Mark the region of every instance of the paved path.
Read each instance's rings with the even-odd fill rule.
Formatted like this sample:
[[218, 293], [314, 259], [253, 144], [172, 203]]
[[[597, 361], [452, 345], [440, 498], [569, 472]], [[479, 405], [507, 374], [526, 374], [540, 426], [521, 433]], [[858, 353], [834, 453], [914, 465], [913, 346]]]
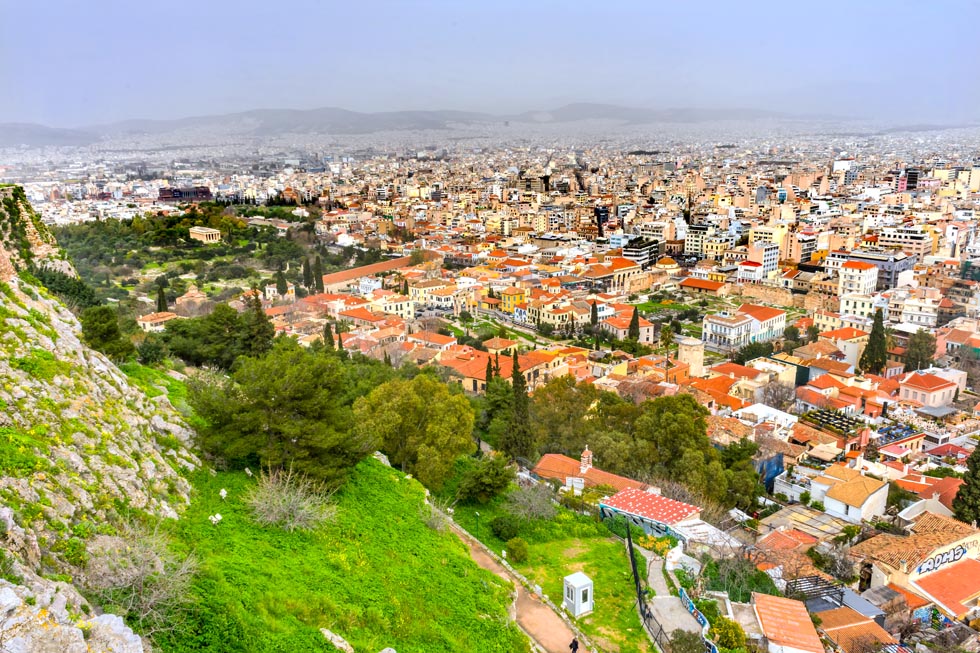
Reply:
[[648, 578], [648, 585], [655, 591], [655, 597], [649, 599], [649, 605], [657, 620], [668, 634], [678, 629], [700, 634], [702, 629], [699, 623], [687, 610], [680, 598], [671, 595], [667, 584], [663, 576], [664, 560], [647, 551], [643, 551], [643, 555], [647, 558]]
[[[521, 583], [509, 574], [507, 570], [485, 551], [482, 546], [460, 531], [453, 529], [469, 548], [473, 560], [481, 567], [513, 583], [517, 591], [517, 598], [511, 616], [540, 649], [549, 653], [568, 653], [568, 646], [575, 635], [567, 624], [548, 606], [530, 595]], [[581, 653], [587, 653], [584, 646], [579, 649]]]

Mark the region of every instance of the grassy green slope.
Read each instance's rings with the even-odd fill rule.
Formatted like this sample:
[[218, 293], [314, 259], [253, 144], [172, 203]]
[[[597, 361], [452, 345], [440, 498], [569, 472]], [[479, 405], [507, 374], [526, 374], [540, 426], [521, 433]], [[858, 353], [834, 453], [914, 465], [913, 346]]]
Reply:
[[[181, 546], [199, 556], [202, 568], [194, 584], [195, 605], [189, 622], [160, 642], [164, 651], [333, 651], [318, 632], [325, 627], [345, 637], [359, 651], [377, 651], [389, 645], [399, 651], [454, 652], [505, 652], [529, 650], [526, 639], [507, 618], [510, 585], [475, 566], [463, 544], [453, 535], [430, 530], [423, 519], [424, 488], [371, 458], [361, 463], [344, 489], [335, 496], [339, 511], [336, 521], [312, 533], [290, 533], [254, 525], [241, 498], [254, 480], [241, 473], [198, 474], [193, 480], [195, 491], [191, 507], [172, 529]], [[224, 517], [220, 524], [213, 527], [207, 518], [217, 512]], [[226, 501], [219, 498], [221, 487], [229, 492]]]

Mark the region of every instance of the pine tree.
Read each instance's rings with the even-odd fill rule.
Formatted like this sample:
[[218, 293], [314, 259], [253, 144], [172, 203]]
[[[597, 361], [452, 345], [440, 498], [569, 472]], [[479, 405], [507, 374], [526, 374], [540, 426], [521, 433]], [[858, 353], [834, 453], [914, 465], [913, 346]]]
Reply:
[[961, 521], [969, 524], [980, 522], [980, 447], [976, 447], [967, 462], [967, 471], [963, 478], [964, 482], [953, 501], [952, 505], [955, 517]]
[[864, 371], [874, 374], [881, 374], [887, 362], [887, 348], [886, 335], [883, 323], [883, 313], [880, 308], [875, 311], [873, 323], [868, 342], [859, 361], [859, 365]]
[[242, 329], [240, 335], [240, 350], [243, 355], [257, 357], [263, 355], [271, 349], [275, 335], [275, 328], [263, 309], [259, 296], [256, 292], [249, 300], [249, 306], [242, 316]]
[[598, 325], [598, 314], [597, 303], [594, 299], [591, 306], [590, 319], [590, 323], [593, 329]]
[[512, 390], [513, 396], [511, 418], [509, 427], [505, 433], [501, 434], [498, 444], [502, 452], [513, 459], [522, 458], [530, 461], [534, 456], [535, 451], [533, 434], [531, 428], [529, 410], [529, 400], [525, 378], [520, 369], [516, 348], [513, 353], [512, 382]]
[[158, 289], [156, 307], [157, 312], [166, 312], [168, 309], [168, 307], [165, 290], [161, 285]]
[[628, 340], [636, 342], [639, 340], [640, 335], [639, 316], [637, 308], [635, 306], [628, 328]]
[[335, 347], [334, 339], [331, 327], [331, 323], [327, 322], [324, 327], [323, 334], [323, 338], [325, 349], [330, 351], [334, 351]]
[[316, 290], [320, 293], [324, 292], [323, 274], [321, 257], [317, 255], [314, 262], [313, 271], [313, 279]]
[[303, 263], [302, 269], [303, 281], [303, 285], [308, 289], [312, 288], [313, 284], [313, 276], [308, 258], [304, 258]]

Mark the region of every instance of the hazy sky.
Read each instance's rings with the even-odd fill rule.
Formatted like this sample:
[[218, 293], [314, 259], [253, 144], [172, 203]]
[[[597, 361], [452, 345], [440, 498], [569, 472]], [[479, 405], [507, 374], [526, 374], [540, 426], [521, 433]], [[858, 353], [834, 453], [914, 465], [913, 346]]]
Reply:
[[501, 112], [551, 108], [570, 102], [603, 102], [646, 107], [743, 107], [923, 121], [980, 121], [980, 3], [969, 0], [887, 1], [634, 1], [439, 0], [405, 1], [223, 0], [0, 0], [0, 120], [78, 126], [130, 118], [170, 118], [262, 108], [310, 108], [332, 106], [365, 111], [445, 108]]

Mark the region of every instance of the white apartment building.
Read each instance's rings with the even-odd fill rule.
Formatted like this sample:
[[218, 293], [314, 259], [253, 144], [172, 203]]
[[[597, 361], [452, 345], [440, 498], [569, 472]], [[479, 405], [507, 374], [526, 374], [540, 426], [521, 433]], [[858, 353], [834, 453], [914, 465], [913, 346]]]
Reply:
[[870, 263], [859, 261], [846, 261], [839, 268], [838, 297], [850, 294], [873, 295], [876, 289], [878, 276], [878, 268]]

